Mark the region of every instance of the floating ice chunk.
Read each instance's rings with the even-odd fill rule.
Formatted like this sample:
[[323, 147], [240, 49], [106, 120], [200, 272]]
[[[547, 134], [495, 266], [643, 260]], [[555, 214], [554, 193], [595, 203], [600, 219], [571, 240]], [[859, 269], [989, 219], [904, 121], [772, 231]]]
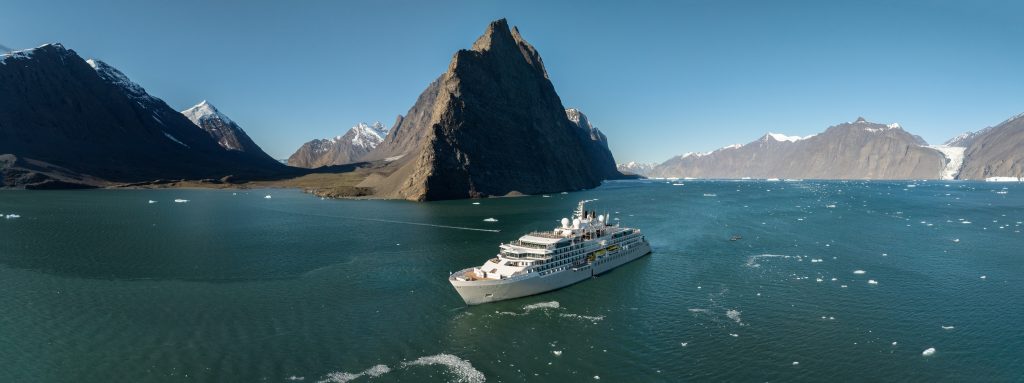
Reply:
[[271, 195], [267, 195], [263, 198], [267, 199], [271, 199], [272, 197]]
[[158, 202], [154, 200], [148, 200], [148, 204], [153, 204]]
[[823, 282], [823, 279], [821, 278], [816, 278], [816, 282]]
[[892, 341], [892, 346], [895, 346], [899, 343], [895, 341], [893, 343]]
[[729, 336], [733, 337], [737, 337], [740, 335], [735, 333], [730, 333]]
[[793, 364], [791, 365], [795, 366], [799, 365], [799, 362], [797, 361], [795, 361], [791, 363]]
[[944, 330], [952, 330], [956, 327], [951, 325], [950, 326], [946, 326], [944, 325], [940, 327]]
[[560, 194], [565, 195], [569, 194], [566, 192], [561, 192]]
[[[811, 259], [811, 262], [814, 263], [820, 263], [824, 261], [821, 259]], [[828, 246], [828, 244], [825, 245]]]
[[877, 285], [879, 283], [876, 280], [870, 279], [869, 278], [868, 283], [873, 285]]
[[186, 199], [185, 199], [175, 199], [174, 202], [177, 203], [186, 203], [190, 201]]
[[290, 381], [302, 381], [305, 379], [304, 377], [292, 375], [293, 376], [288, 377], [287, 379]]
[[847, 288], [848, 286], [845, 284], [843, 284], [839, 287], [843, 288]]
[[837, 206], [834, 204], [830, 204], [825, 206], [827, 207], [825, 208], [834, 208]]
[[550, 195], [545, 195], [547, 194], [541, 196], [544, 198], [550, 198]]
[[497, 222], [499, 221], [495, 218], [491, 217], [492, 218], [487, 218], [482, 221], [486, 222]]
[[596, 374], [593, 378], [593, 379], [598, 380], [600, 380], [600, 377], [597, 375]]
[[562, 355], [562, 351], [560, 350], [553, 350], [552, 353], [555, 356], [560, 356]]
[[935, 348], [927, 348], [922, 352], [922, 356], [931, 356], [935, 354], [936, 350]]
[[954, 239], [953, 240], [954, 243], [959, 243], [960, 241], [960, 239], [958, 238]]
[[680, 343], [681, 347], [687, 347], [688, 343], [689, 342], [682, 342]]
[[980, 279], [986, 279], [987, 277], [986, 275], [982, 275], [981, 277], [980, 275]]
[[970, 224], [973, 222], [969, 221], [965, 220], [965, 221], [960, 222], [963, 224]]
[[853, 274], [862, 275], [866, 273], [864, 270], [855, 270], [853, 273]]
[[6, 216], [5, 214], [5, 219], [16, 219], [21, 217], [20, 215], [16, 214], [7, 214]]
[[726, 311], [726, 316], [731, 319], [738, 323], [741, 323], [741, 318], [740, 316], [741, 312], [737, 310], [733, 310], [731, 309]]
[[472, 205], [480, 205], [480, 202], [472, 202]]
[[837, 281], [837, 278], [833, 277], [832, 279], [831, 277], [831, 281]]

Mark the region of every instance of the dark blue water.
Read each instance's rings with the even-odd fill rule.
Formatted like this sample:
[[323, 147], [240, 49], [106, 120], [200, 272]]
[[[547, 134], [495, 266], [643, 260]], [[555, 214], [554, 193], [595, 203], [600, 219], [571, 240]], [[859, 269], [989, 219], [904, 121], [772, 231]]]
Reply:
[[[125, 190], [0, 192], [0, 213], [22, 216], [0, 221], [0, 381], [89, 382], [132, 381], [274, 382], [361, 381], [852, 381], [1024, 381], [1024, 233], [1024, 188], [1019, 184], [951, 182], [739, 182], [685, 181], [683, 187], [655, 181], [611, 182], [593, 191], [560, 195], [429, 203], [323, 200], [292, 190]], [[445, 280], [449, 272], [481, 263], [496, 252], [496, 246], [527, 231], [550, 228], [584, 198], [600, 198], [596, 206], [646, 233], [655, 253], [593, 280], [540, 296], [466, 308]]]

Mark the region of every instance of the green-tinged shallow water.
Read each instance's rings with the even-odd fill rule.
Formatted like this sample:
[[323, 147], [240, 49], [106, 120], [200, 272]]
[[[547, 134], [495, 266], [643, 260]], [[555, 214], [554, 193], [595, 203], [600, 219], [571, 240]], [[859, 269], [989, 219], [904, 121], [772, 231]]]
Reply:
[[[684, 187], [656, 181], [609, 182], [597, 190], [563, 195], [430, 203], [324, 200], [293, 190], [125, 190], [0, 192], [0, 213], [22, 215], [0, 222], [0, 382], [146, 382], [489, 381], [789, 381], [1024, 381], [1024, 185], [954, 182], [855, 182], [733, 182], [685, 181]], [[449, 272], [480, 264], [496, 252], [498, 244], [534, 229], [550, 229], [584, 198], [600, 198], [595, 206], [646, 232], [655, 253], [601, 276], [548, 294], [473, 307], [465, 307], [446, 279]], [[501, 232], [470, 231], [451, 227], [497, 229]]]

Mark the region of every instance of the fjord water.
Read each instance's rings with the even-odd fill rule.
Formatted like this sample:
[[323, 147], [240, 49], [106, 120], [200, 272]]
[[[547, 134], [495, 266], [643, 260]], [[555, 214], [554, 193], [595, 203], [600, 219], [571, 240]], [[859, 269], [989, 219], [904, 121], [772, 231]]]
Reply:
[[[745, 381], [1019, 381], [1024, 379], [1024, 309], [1024, 186], [965, 182], [841, 182], [687, 181], [680, 187], [661, 181], [609, 182], [596, 190], [560, 195], [421, 203], [393, 201], [322, 200], [294, 190], [124, 190], [0, 192], [0, 213], [18, 213], [22, 218], [0, 219], [0, 381], [214, 381], [218, 382], [361, 381]], [[495, 253], [497, 244], [534, 229], [549, 229], [585, 198], [600, 198], [595, 206], [645, 233], [655, 252], [607, 274], [553, 293], [467, 308], [445, 280], [449, 272], [480, 264]]]

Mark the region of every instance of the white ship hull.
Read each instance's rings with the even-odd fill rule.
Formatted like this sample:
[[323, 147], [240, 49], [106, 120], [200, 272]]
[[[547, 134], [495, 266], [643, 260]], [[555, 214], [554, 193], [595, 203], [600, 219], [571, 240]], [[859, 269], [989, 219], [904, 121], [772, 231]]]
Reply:
[[458, 293], [468, 305], [473, 305], [523, 297], [542, 293], [568, 286], [608, 271], [650, 253], [651, 249], [648, 242], [644, 241], [627, 249], [625, 248], [604, 255], [587, 264], [577, 267], [540, 276], [536, 273], [506, 279], [490, 280], [458, 280], [457, 276], [472, 272], [473, 268], [462, 270], [452, 275], [449, 280]]

